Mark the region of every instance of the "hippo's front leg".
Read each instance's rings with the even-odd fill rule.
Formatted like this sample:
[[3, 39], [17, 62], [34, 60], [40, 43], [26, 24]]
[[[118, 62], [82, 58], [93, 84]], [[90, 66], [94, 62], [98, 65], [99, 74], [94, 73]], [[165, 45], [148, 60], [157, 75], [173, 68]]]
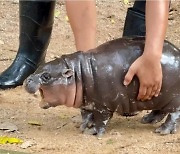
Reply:
[[106, 109], [94, 109], [93, 114], [93, 122], [92, 129], [91, 127], [88, 131], [88, 134], [94, 135], [98, 135], [96, 136], [100, 137], [105, 133], [105, 129], [108, 122], [112, 117], [113, 116], [113, 112], [110, 111]]
[[82, 122], [80, 128], [81, 131], [84, 132], [86, 128], [88, 129], [92, 127], [93, 125], [93, 112], [89, 110], [83, 109], [81, 109]]

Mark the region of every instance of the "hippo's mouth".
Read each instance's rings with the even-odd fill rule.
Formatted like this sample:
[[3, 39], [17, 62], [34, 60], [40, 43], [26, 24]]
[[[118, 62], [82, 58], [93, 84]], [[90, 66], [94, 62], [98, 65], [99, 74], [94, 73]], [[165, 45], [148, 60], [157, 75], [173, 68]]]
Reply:
[[43, 99], [44, 99], [43, 91], [40, 87], [39, 90], [42, 100]]
[[46, 109], [50, 108], [51, 107], [49, 103], [47, 102], [45, 102], [44, 97], [43, 91], [40, 87], [39, 90], [41, 97], [41, 101], [39, 105], [41, 108]]
[[45, 100], [45, 97], [42, 89], [40, 87], [39, 90], [41, 97], [41, 103], [40, 101], [39, 106], [43, 109], [47, 109], [51, 107], [56, 107], [57, 106], [56, 103], [50, 103]]

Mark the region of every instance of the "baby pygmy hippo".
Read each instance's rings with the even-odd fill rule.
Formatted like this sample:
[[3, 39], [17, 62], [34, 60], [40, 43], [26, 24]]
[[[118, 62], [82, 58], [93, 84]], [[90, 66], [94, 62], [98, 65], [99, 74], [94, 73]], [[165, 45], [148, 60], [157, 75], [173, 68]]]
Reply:
[[88, 130], [90, 134], [95, 134], [100, 135], [104, 134], [106, 125], [113, 115], [114, 111], [121, 115], [130, 115], [138, 111], [147, 110], [152, 110], [152, 112], [142, 118], [142, 123], [152, 123], [159, 122], [167, 115], [165, 122], [160, 127], [156, 129], [156, 132], [162, 134], [168, 134], [177, 132], [177, 127], [180, 123], [180, 50], [169, 42], [165, 41], [161, 60], [163, 75], [163, 82], [161, 92], [159, 96], [145, 102], [139, 101], [136, 99], [138, 94], [139, 84], [138, 79], [134, 78], [131, 84], [127, 87], [122, 84], [126, 73], [131, 64], [142, 54], [144, 47], [145, 39], [140, 37], [135, 38], [122, 38], [111, 41], [101, 45], [94, 49], [90, 50], [87, 52], [76, 52], [72, 54], [64, 55], [59, 58], [40, 66], [33, 74], [29, 76], [25, 82], [25, 88], [30, 93], [34, 93], [39, 90], [41, 94], [42, 98], [40, 105], [43, 108], [53, 107], [64, 104], [78, 108], [81, 108], [81, 113], [83, 121], [81, 127], [81, 131]]

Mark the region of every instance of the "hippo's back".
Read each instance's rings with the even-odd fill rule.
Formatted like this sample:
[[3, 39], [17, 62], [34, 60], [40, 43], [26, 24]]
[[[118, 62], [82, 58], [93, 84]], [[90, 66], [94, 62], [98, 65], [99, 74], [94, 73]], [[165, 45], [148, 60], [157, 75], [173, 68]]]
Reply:
[[[135, 77], [129, 86], [125, 87], [123, 84], [124, 77], [130, 66], [138, 57], [142, 55], [145, 43], [144, 38], [122, 38], [111, 41], [100, 46], [95, 49], [91, 50], [86, 54], [84, 56], [83, 64], [85, 64], [82, 69], [83, 73], [82, 73], [84, 81], [85, 92], [89, 101], [99, 101], [99, 107], [104, 104], [113, 110], [117, 109], [118, 104], [127, 112], [134, 110], [152, 109], [156, 108], [160, 109], [167, 105], [172, 98], [172, 94], [178, 94], [180, 87], [179, 77], [180, 75], [180, 53], [178, 49], [170, 43], [166, 41], [164, 44], [163, 54], [161, 60], [163, 72], [163, 84], [161, 94], [157, 99], [155, 98], [151, 100], [151, 105], [143, 106], [143, 102], [137, 102], [136, 99], [138, 93], [139, 85], [138, 79]], [[133, 107], [130, 106], [133, 104]]]

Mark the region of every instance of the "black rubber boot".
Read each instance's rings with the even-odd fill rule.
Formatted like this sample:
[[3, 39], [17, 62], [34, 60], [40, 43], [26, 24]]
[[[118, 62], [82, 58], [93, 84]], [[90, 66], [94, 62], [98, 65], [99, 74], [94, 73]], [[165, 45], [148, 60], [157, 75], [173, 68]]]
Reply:
[[146, 2], [144, 1], [135, 1], [134, 6], [132, 8], [128, 8], [126, 17], [124, 26], [123, 37], [126, 36], [145, 36], [146, 31], [145, 24], [145, 6]]
[[19, 49], [15, 59], [11, 65], [5, 71], [1, 73], [0, 78], [0, 89], [14, 88], [15, 87], [23, 84], [23, 81], [31, 74], [35, 71], [41, 62], [44, 62], [47, 47], [48, 47], [51, 35], [53, 22], [54, 20], [54, 15], [55, 1], [48, 0], [40, 1], [25, 1], [23, 0], [19, 2], [20, 20], [20, 28]]

